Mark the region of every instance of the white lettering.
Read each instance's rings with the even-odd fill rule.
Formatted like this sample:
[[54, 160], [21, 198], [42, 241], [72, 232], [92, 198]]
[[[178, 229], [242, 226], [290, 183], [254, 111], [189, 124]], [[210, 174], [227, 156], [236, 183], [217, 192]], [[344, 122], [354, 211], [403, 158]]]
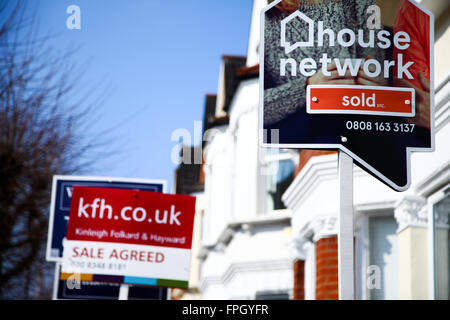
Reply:
[[131, 217], [125, 215], [125, 214], [127, 211], [131, 211], [132, 209], [133, 208], [128, 206], [123, 208], [122, 209], [120, 214], [122, 219], [126, 221], [130, 221], [131, 219]]
[[371, 96], [373, 97], [368, 97], [366, 101], [368, 107], [374, 107], [376, 106], [375, 101], [375, 93]]
[[84, 198], [82, 197], [80, 197], [79, 207], [78, 212], [78, 217], [82, 217], [89, 218], [89, 215], [86, 210], [89, 206], [89, 204], [83, 205]]
[[168, 214], [167, 210], [164, 210], [164, 217], [161, 219], [159, 215], [160, 215], [160, 210], [156, 210], [155, 213], [155, 219], [156, 223], [161, 224], [166, 224], [167, 222]]
[[[410, 44], [410, 37], [407, 32], [402, 31], [398, 31], [394, 36], [394, 40], [393, 38], [394, 44], [399, 50], [405, 50], [409, 48]], [[402, 43], [406, 43], [404, 44], [402, 46]]]
[[390, 77], [390, 73], [389, 69], [394, 66], [395, 66], [395, 61], [384, 61], [384, 76], [385, 78], [389, 78]]
[[361, 47], [366, 48], [371, 47], [372, 49], [375, 45], [375, 32], [374, 30], [370, 30], [369, 33], [369, 40], [368, 42], [364, 42], [364, 31], [362, 30], [358, 30], [358, 43], [359, 43]]
[[[337, 40], [340, 45], [344, 47], [349, 47], [353, 45], [354, 45], [356, 37], [354, 32], [350, 29], [349, 29], [346, 28], [339, 31], [337, 36]], [[346, 40], [344, 39], [344, 35], [348, 35], [348, 39]]]
[[333, 30], [328, 28], [324, 30], [323, 27], [323, 21], [319, 21], [318, 24], [318, 47], [323, 46], [324, 39], [324, 35], [327, 35], [328, 37], [329, 42], [329, 46], [332, 47], [335, 45], [335, 34]]
[[343, 64], [341, 66], [341, 62], [339, 59], [335, 58], [334, 60], [339, 76], [345, 76], [347, 68], [350, 72], [352, 76], [357, 76], [362, 60], [363, 59], [355, 59], [355, 64], [352, 64], [352, 60], [348, 58], [344, 60]]
[[[364, 63], [363, 70], [366, 75], [372, 78], [378, 77], [381, 72], [381, 65], [377, 60], [373, 59], [369, 59]], [[374, 66], [375, 71], [371, 71], [370, 66]]]
[[107, 205], [106, 206], [104, 198], [103, 200], [102, 198], [100, 206], [100, 210], [99, 214], [100, 218], [103, 218], [104, 216], [104, 211], [107, 210], [108, 212], [108, 219], [111, 219], [112, 217], [112, 207], [109, 205]]
[[[287, 42], [282, 31], [281, 45], [290, 52], [300, 47], [311, 47], [315, 46], [314, 36], [317, 36], [317, 46], [321, 47], [325, 45], [325, 37], [328, 41], [328, 46], [335, 46], [335, 40], [341, 47], [351, 47], [357, 42], [361, 48], [373, 48], [377, 46], [382, 49], [388, 49], [393, 45], [400, 50], [405, 50], [409, 48], [411, 40], [409, 34], [403, 31], [399, 31], [394, 34], [392, 41], [390, 31], [381, 29], [380, 9], [377, 5], [373, 5], [367, 8], [367, 14], [370, 15], [367, 21], [368, 32], [361, 29], [357, 30], [357, 34], [352, 29], [346, 28], [336, 31], [329, 28], [324, 28], [324, 21], [318, 21], [316, 35], [310, 29], [316, 23], [302, 13], [297, 11], [282, 21], [282, 29], [285, 30], [289, 21], [295, 18], [301, 19], [308, 23], [309, 27], [309, 34], [308, 41], [291, 44]], [[384, 78], [390, 78], [391, 70], [397, 63], [397, 73], [399, 78], [405, 77], [409, 79], [414, 79], [408, 68], [415, 62], [408, 62], [403, 65], [403, 55], [399, 53], [397, 60], [389, 61], [388, 60], [380, 61], [373, 59], [369, 59], [365, 61], [361, 58], [352, 59], [348, 58], [344, 59], [333, 58], [338, 74], [342, 77], [348, 72], [354, 77], [358, 76], [359, 69], [363, 66], [363, 72], [369, 77], [373, 78], [378, 77], [382, 74]], [[316, 72], [318, 67], [316, 61], [312, 58], [305, 58], [298, 62], [292, 58], [282, 58], [280, 61], [280, 75], [283, 77], [290, 73], [291, 77], [296, 77], [298, 72], [305, 77], [313, 76]], [[327, 77], [331, 76], [331, 72], [327, 69], [332, 60], [328, 57], [327, 53], [323, 53], [319, 61], [322, 74]]]
[[354, 96], [350, 99], [350, 103], [353, 105], [351, 106], [359, 106], [361, 102], [360, 98], [356, 96]]
[[175, 207], [173, 204], [171, 207], [170, 220], [170, 224], [176, 223], [177, 225], [181, 225], [180, 221], [177, 219], [178, 217], [181, 213], [182, 212], [176, 212], [175, 214]]
[[96, 209], [100, 206], [96, 203], [100, 201], [100, 199], [96, 198], [91, 206], [92, 208], [92, 218], [95, 218], [96, 216]]
[[[145, 209], [140, 207], [136, 208], [135, 208], [132, 213], [133, 219], [138, 222], [141, 222], [145, 220], [146, 218], [147, 213]], [[138, 213], [140, 212], [141, 213], [141, 217], [138, 217]]]
[[322, 72], [324, 76], [331, 76], [331, 72], [329, 71], [328, 70], [328, 64], [330, 64], [332, 60], [329, 58], [328, 57], [326, 53], [324, 54], [323, 54], [319, 61], [322, 65]]
[[282, 76], [286, 76], [286, 68], [288, 63], [290, 64], [291, 70], [291, 75], [293, 76], [297, 76], [297, 62], [292, 58], [286, 59], [282, 58], [280, 62], [280, 75]]
[[[316, 73], [317, 65], [315, 60], [311, 58], [305, 58], [307, 59], [303, 59], [300, 64], [300, 73], [306, 77], [314, 75]], [[307, 70], [309, 69], [310, 71]]]
[[387, 49], [391, 46], [391, 42], [389, 38], [390, 34], [389, 31], [385, 30], [383, 30], [377, 33], [377, 37], [380, 42], [377, 43], [378, 47], [382, 49]]
[[342, 105], [345, 106], [349, 106], [350, 102], [349, 103], [349, 98], [348, 96], [344, 96], [343, 98], [343, 102]]
[[414, 62], [409, 62], [404, 65], [403, 64], [403, 54], [398, 54], [398, 59], [397, 72], [398, 78], [402, 79], [403, 78], [403, 74], [405, 74], [408, 79], [414, 79], [408, 69], [410, 66], [414, 64]]
[[351, 97], [347, 96], [343, 96], [342, 99], [342, 105], [345, 106], [349, 106], [350, 104], [355, 107], [361, 106], [364, 107], [371, 107], [371, 108], [376, 106], [376, 97], [375, 93], [370, 96], [366, 97], [366, 93], [361, 93], [361, 97], [355, 96]]

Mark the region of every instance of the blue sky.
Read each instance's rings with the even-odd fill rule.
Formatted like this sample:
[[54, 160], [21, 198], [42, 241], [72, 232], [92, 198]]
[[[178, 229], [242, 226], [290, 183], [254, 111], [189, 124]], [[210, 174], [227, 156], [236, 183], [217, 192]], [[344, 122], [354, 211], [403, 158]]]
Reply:
[[[39, 0], [37, 15], [42, 33], [50, 31], [58, 35], [52, 39], [56, 50], [63, 52], [69, 48], [80, 48], [72, 59], [81, 64], [88, 62], [86, 73], [80, 86], [84, 88], [99, 84], [99, 90], [110, 87], [111, 93], [100, 110], [99, 120], [92, 129], [93, 133], [114, 127], [109, 134], [114, 138], [111, 147], [118, 151], [117, 157], [106, 160], [99, 159], [94, 170], [90, 170], [85, 174], [93, 175], [156, 179], [165, 179], [172, 186], [175, 165], [171, 161], [171, 152], [176, 143], [171, 141], [171, 132], [178, 128], [186, 128], [193, 134], [195, 120], [202, 120], [205, 93], [216, 93], [221, 55], [246, 55], [252, 6], [252, 0], [197, 0], [191, 1], [129, 0]], [[65, 26], [68, 15], [65, 8], [74, 4], [81, 8], [81, 30], [70, 30]]]

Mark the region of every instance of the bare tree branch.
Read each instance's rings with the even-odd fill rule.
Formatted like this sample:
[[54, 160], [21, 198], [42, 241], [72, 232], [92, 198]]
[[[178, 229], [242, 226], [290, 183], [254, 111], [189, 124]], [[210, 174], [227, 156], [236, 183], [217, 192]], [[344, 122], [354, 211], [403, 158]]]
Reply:
[[29, 3], [18, 0], [12, 7], [6, 2], [0, 2], [0, 298], [24, 298], [41, 297], [45, 290], [36, 287], [45, 283], [44, 278], [51, 270], [44, 261], [44, 250], [48, 220], [48, 210], [52, 176], [56, 174], [72, 174], [87, 166], [95, 163], [95, 158], [108, 156], [104, 142], [105, 132], [95, 136], [88, 136], [84, 133], [86, 123], [98, 120], [100, 106], [108, 96], [109, 91], [99, 92], [96, 86], [80, 88], [79, 84], [86, 70], [85, 66], [74, 64], [71, 59], [76, 51], [71, 50], [64, 54], [59, 54], [50, 47], [49, 36], [38, 36], [38, 25], [34, 17], [25, 17], [25, 6]]

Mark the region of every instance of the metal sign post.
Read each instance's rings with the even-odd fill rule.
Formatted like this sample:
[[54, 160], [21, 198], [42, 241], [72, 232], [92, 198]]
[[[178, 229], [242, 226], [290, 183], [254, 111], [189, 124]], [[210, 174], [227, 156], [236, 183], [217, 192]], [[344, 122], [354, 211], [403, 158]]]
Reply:
[[342, 151], [339, 151], [338, 171], [340, 192], [339, 201], [339, 213], [338, 222], [339, 226], [338, 235], [338, 268], [339, 296], [339, 300], [353, 300], [355, 296], [354, 255], [354, 234], [353, 211], [353, 159]]
[[125, 284], [121, 284], [120, 287], [119, 295], [118, 299], [121, 300], [128, 300], [129, 289], [129, 285]]

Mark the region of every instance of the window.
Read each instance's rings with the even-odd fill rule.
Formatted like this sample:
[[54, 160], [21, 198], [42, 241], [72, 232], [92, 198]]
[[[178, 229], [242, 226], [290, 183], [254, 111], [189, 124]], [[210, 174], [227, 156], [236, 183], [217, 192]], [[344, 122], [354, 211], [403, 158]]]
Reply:
[[268, 212], [274, 210], [284, 209], [286, 208], [281, 199], [282, 196], [293, 180], [294, 176], [294, 171], [295, 165], [293, 159], [293, 154], [292, 152], [275, 149], [267, 149], [266, 155], [264, 159], [265, 169], [265, 184], [266, 208]]
[[381, 216], [373, 216], [369, 217], [369, 265], [378, 267], [376, 269], [380, 271], [380, 285], [376, 288], [369, 289], [369, 296], [371, 300], [397, 299], [397, 275], [398, 265], [397, 261], [398, 257], [397, 250], [397, 236], [396, 232], [397, 228], [397, 224], [395, 218], [391, 215], [385, 215]]
[[269, 291], [264, 291], [262, 292], [256, 292], [255, 299], [256, 300], [289, 300], [289, 293], [285, 292], [281, 292], [273, 291], [275, 292]]
[[450, 220], [450, 185], [445, 190], [438, 193], [434, 196], [430, 198], [430, 204], [431, 222], [429, 226], [431, 239], [430, 247], [432, 264], [430, 265], [431, 279], [431, 293], [429, 297], [440, 300], [449, 300], [450, 296], [450, 228], [449, 224]]

